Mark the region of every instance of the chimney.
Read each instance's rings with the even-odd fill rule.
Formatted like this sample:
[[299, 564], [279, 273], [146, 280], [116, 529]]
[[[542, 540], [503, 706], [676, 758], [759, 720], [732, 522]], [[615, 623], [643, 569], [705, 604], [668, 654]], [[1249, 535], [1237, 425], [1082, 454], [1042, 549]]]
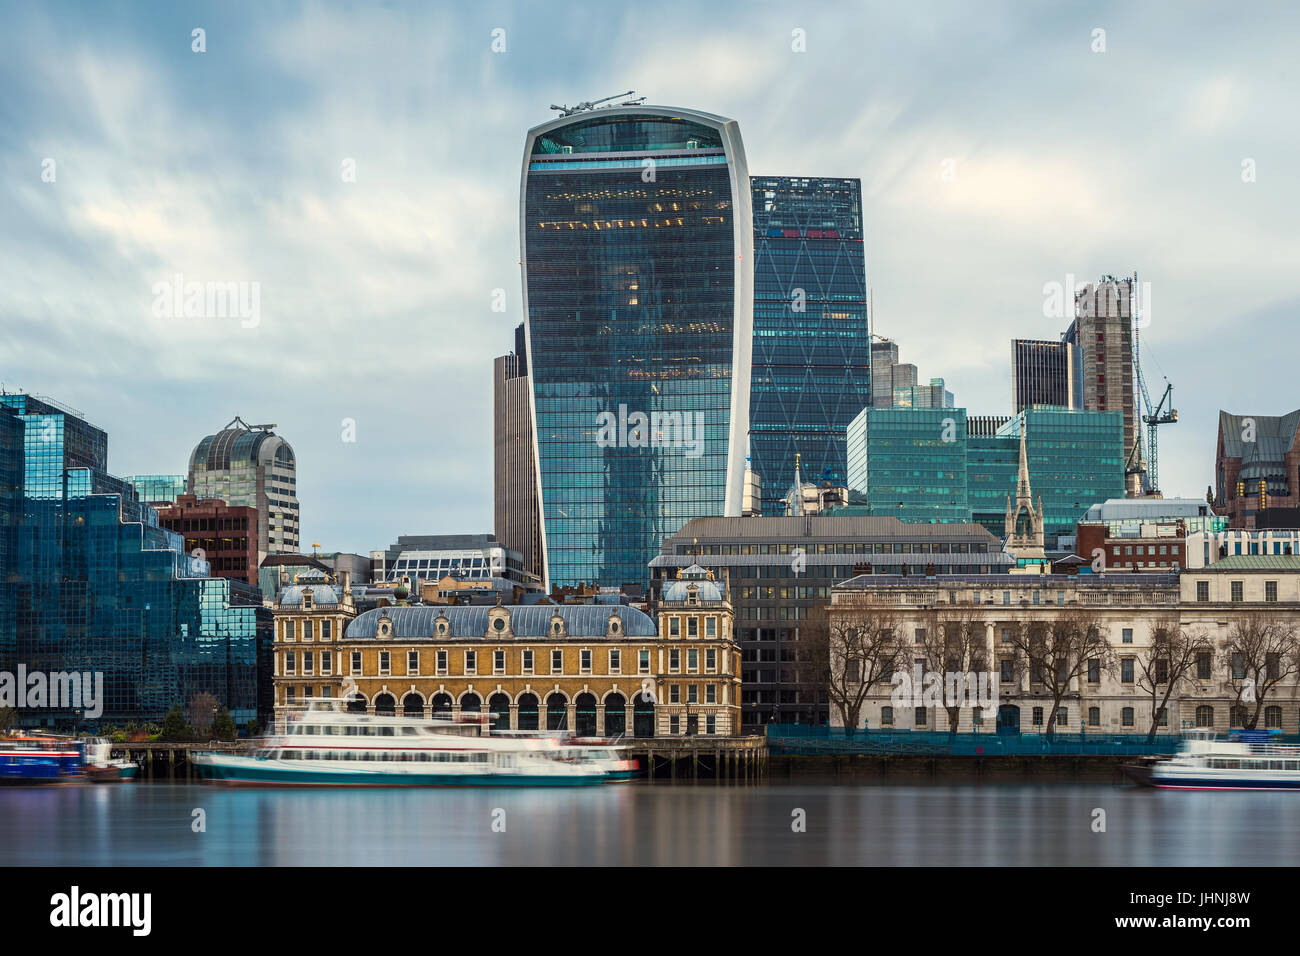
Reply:
[[346, 570], [339, 570], [338, 575], [341, 592], [340, 603], [351, 603], [351, 572]]

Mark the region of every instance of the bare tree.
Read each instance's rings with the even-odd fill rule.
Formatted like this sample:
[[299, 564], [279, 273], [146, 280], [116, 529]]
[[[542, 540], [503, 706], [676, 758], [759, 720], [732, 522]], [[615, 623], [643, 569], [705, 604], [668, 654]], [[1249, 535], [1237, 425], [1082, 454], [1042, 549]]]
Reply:
[[1242, 716], [1242, 726], [1246, 729], [1256, 728], [1268, 694], [1278, 684], [1300, 673], [1300, 642], [1295, 624], [1279, 616], [1258, 612], [1240, 614], [1233, 622], [1221, 648], [1221, 662], [1228, 674], [1227, 684], [1235, 696], [1235, 707]]
[[1202, 653], [1214, 653], [1213, 643], [1200, 631], [1190, 632], [1182, 626], [1176, 615], [1162, 615], [1153, 622], [1151, 643], [1137, 655], [1136, 683], [1151, 699], [1152, 706], [1148, 740], [1152, 740], [1158, 732], [1160, 714], [1167, 711], [1168, 702], [1190, 678]]
[[[918, 636], [917, 647], [923, 656], [926, 671], [936, 671], [945, 677], [944, 707], [947, 714], [950, 734], [957, 734], [963, 695], [949, 696], [948, 675], [959, 675], [963, 685], [978, 671], [987, 670], [989, 655], [985, 623], [974, 616], [968, 608], [934, 609], [922, 617], [925, 626]], [[973, 686], [968, 689], [973, 694], [976, 690]]]
[[1082, 677], [1089, 667], [1095, 666], [1100, 673], [1112, 673], [1116, 665], [1116, 657], [1109, 641], [1105, 622], [1085, 610], [1069, 610], [1045, 619], [1024, 622], [1009, 634], [1019, 668], [1027, 668], [1031, 686], [1040, 685], [1053, 702], [1046, 726], [1046, 734], [1052, 737], [1062, 702], [1070, 692], [1071, 682]]
[[898, 668], [902, 653], [899, 642], [899, 622], [897, 614], [889, 608], [864, 604], [815, 607], [802, 634], [806, 635], [810, 671], [824, 689], [829, 700], [838, 710], [847, 732], [851, 734], [858, 727], [862, 706], [874, 687], [890, 681]]
[[191, 728], [200, 736], [206, 735], [213, 724], [217, 710], [220, 705], [216, 697], [207, 691], [203, 691], [192, 697], [186, 708], [186, 717]]

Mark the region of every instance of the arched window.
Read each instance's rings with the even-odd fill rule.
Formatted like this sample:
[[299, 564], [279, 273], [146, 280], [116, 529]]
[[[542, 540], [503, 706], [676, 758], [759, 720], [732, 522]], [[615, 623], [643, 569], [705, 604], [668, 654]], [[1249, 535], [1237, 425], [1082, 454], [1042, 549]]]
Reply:
[[605, 737], [617, 737], [626, 734], [626, 700], [622, 694], [615, 692], [605, 697]]
[[409, 717], [423, 717], [423, 703], [418, 694], [410, 693], [403, 698], [403, 715]]
[[539, 730], [539, 701], [537, 696], [531, 693], [524, 693], [518, 698], [517, 707], [518, 730]]
[[1243, 728], [1247, 719], [1247, 713], [1246, 708], [1242, 705], [1233, 705], [1230, 709], [1230, 717], [1229, 726], [1233, 728]]
[[432, 713], [435, 715], [449, 715], [452, 709], [452, 699], [447, 693], [438, 693], [433, 698], [431, 703], [432, 707]]
[[478, 694], [471, 692], [463, 696], [461, 700], [461, 713], [477, 713], [481, 712], [482, 702]]
[[547, 730], [567, 730], [567, 701], [563, 694], [556, 692], [548, 696], [546, 701], [547, 711]]
[[488, 702], [489, 710], [492, 716], [492, 729], [503, 730], [510, 730], [510, 699], [506, 694], [498, 692], [490, 697]]
[[589, 693], [583, 693], [578, 695], [575, 701], [575, 733], [581, 737], [591, 737], [596, 735], [596, 710], [597, 702], [595, 696]]
[[1201, 705], [1196, 708], [1195, 715], [1195, 726], [1198, 728], [1212, 728], [1214, 725], [1214, 710], [1212, 706], [1208, 705]]
[[396, 702], [393, 696], [383, 692], [374, 699], [374, 707], [376, 715], [395, 715], [396, 707]]

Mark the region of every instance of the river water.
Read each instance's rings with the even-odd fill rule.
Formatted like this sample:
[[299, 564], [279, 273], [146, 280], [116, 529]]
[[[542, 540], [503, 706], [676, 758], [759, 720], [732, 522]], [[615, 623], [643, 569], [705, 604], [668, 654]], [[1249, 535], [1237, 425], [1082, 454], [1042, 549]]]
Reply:
[[0, 864], [89, 866], [356, 865], [998, 865], [1292, 865], [1300, 856], [1300, 793], [1232, 793], [1155, 791], [1108, 783], [843, 784], [786, 781], [754, 785], [639, 782], [595, 788], [548, 789], [241, 790], [192, 784], [143, 782], [36, 789], [0, 788]]

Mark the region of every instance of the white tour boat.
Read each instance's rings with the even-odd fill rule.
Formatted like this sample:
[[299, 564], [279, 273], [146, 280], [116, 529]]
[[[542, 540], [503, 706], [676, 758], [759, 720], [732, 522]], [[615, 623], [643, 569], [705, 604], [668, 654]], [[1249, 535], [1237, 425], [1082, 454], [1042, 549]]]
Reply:
[[611, 777], [591, 760], [562, 759], [556, 743], [538, 738], [494, 737], [487, 732], [488, 715], [463, 715], [461, 720], [427, 719], [348, 713], [340, 700], [318, 699], [290, 720], [286, 734], [264, 740], [253, 754], [196, 754], [193, 762], [201, 778], [223, 784], [254, 786], [578, 786], [604, 783]]
[[1300, 747], [1271, 743], [1270, 738], [1276, 732], [1239, 730], [1233, 732], [1230, 739], [1224, 740], [1209, 731], [1193, 732], [1184, 742], [1178, 754], [1171, 757], [1151, 759], [1122, 768], [1129, 777], [1144, 785], [1165, 789], [1210, 790], [1300, 790]]

